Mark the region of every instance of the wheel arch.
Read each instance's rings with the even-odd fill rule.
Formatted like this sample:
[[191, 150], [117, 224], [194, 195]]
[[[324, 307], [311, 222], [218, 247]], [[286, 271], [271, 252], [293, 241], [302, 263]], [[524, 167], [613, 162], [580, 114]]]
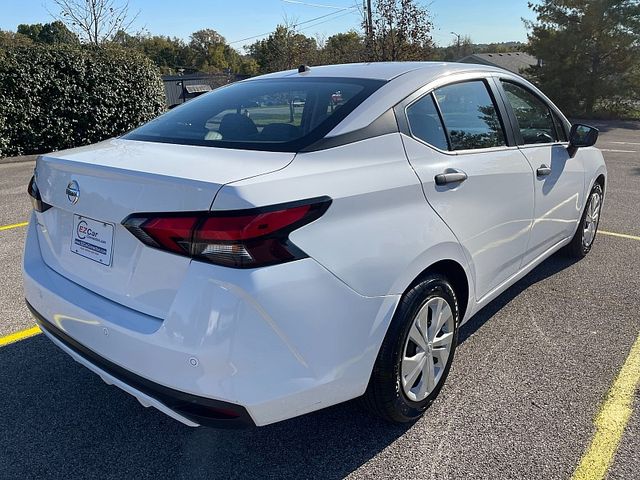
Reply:
[[585, 149], [585, 151], [581, 158], [583, 159], [583, 166], [585, 173], [585, 190], [584, 194], [585, 200], [596, 182], [602, 187], [604, 193], [606, 192], [607, 174], [607, 170], [603, 155], [601, 151], [595, 148], [591, 149]]
[[424, 269], [408, 286], [404, 293], [408, 291], [415, 285], [424, 279], [427, 275], [436, 273], [442, 275], [450, 281], [455, 292], [459, 303], [460, 317], [461, 322], [465, 317], [469, 306], [471, 286], [467, 273], [462, 265], [457, 261], [450, 259], [444, 259], [436, 262]]

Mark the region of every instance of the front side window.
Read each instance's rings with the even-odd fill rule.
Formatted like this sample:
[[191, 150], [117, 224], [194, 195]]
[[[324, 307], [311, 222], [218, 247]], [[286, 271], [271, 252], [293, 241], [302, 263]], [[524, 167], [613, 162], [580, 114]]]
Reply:
[[538, 144], [551, 143], [559, 140], [557, 135], [551, 110], [548, 105], [536, 96], [524, 88], [510, 82], [501, 81], [502, 85], [506, 94], [508, 100], [512, 107], [518, 123], [520, 132], [523, 138], [525, 144]]
[[376, 80], [328, 78], [285, 78], [239, 82], [204, 95], [170, 111], [124, 136], [125, 139], [179, 144], [275, 151], [296, 151], [322, 138], [355, 108], [385, 82]]
[[440, 108], [445, 126], [448, 133], [452, 150], [464, 150], [497, 147], [506, 145], [503, 127], [498, 114], [497, 109], [484, 81], [478, 80], [449, 85], [435, 90], [434, 94]]

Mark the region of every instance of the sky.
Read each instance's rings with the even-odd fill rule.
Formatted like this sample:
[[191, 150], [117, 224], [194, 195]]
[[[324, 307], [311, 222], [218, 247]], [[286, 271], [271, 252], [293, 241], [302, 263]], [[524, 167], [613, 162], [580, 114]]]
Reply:
[[[304, 35], [326, 37], [336, 33], [360, 28], [361, 17], [358, 8], [345, 9], [363, 4], [361, 0], [129, 0], [131, 12], [140, 12], [133, 27], [134, 31], [143, 29], [151, 34], [175, 36], [187, 40], [190, 33], [203, 28], [212, 28], [221, 34], [238, 49], [266, 35], [286, 18], [291, 22], [299, 24], [299, 28]], [[420, 2], [430, 10], [434, 24], [433, 37], [438, 45], [449, 45], [456, 39], [451, 32], [470, 36], [474, 43], [484, 43], [526, 40], [526, 31], [520, 18], [532, 18], [526, 0], [425, 0]], [[52, 21], [50, 12], [57, 13], [52, 0], [0, 0], [0, 30], [15, 30], [19, 23], [44, 23]], [[317, 18], [328, 14], [333, 14], [323, 18]]]

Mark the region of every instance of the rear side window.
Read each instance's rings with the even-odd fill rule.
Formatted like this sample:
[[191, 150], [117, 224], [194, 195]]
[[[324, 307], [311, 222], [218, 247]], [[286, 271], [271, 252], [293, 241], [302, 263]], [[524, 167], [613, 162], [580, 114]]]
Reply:
[[322, 138], [354, 109], [383, 84], [383, 81], [362, 79], [318, 78], [304, 78], [296, 77], [239, 82], [204, 95], [170, 111], [124, 136], [124, 139], [169, 143], [245, 149], [294, 152]]
[[[512, 107], [518, 122], [520, 132], [525, 144], [540, 144], [556, 142], [560, 139], [557, 133], [552, 112], [548, 105], [535, 95], [524, 88], [510, 82], [501, 82], [506, 94], [508, 100]], [[561, 124], [557, 125], [561, 128]]]
[[494, 102], [484, 82], [479, 80], [453, 84], [435, 90], [434, 94], [441, 111], [445, 127], [448, 133], [451, 146], [451, 150], [479, 149], [484, 148], [497, 147], [506, 145], [503, 127]]
[[421, 140], [429, 144], [442, 150], [448, 150], [448, 144], [445, 132], [436, 107], [435, 102], [431, 94], [423, 97], [411, 105], [407, 109], [407, 118], [412, 135]]

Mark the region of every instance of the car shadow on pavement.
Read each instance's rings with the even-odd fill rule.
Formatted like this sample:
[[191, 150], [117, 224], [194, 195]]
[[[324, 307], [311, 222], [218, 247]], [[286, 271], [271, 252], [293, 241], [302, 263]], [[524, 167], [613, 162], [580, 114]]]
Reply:
[[479, 312], [460, 329], [458, 344], [462, 343], [470, 337], [499, 311], [522, 292], [532, 285], [554, 275], [576, 263], [576, 260], [565, 256], [562, 251], [553, 255], [543, 262], [527, 275], [500, 295]]
[[134, 398], [114, 387], [108, 387], [95, 375], [76, 363], [42, 335], [0, 348], [0, 478], [95, 479], [151, 478], [155, 479], [310, 478], [336, 479], [345, 477], [405, 433], [411, 427], [393, 425], [380, 420], [365, 412], [354, 401], [265, 427], [245, 430], [222, 430], [186, 427], [155, 410], [143, 408]]
[[[0, 441], [3, 446], [0, 452], [0, 475], [4, 478], [101, 478], [206, 479], [257, 478], [342, 478], [354, 471], [413, 427], [388, 424], [368, 414], [354, 401], [262, 428], [245, 430], [221, 430], [187, 427], [152, 409], [145, 409], [133, 398], [116, 388], [106, 386], [98, 377], [74, 362], [45, 338], [40, 335], [0, 349]], [[460, 342], [464, 341], [523, 290], [533, 284], [570, 266], [572, 262], [555, 255], [504, 293], [462, 328]]]

